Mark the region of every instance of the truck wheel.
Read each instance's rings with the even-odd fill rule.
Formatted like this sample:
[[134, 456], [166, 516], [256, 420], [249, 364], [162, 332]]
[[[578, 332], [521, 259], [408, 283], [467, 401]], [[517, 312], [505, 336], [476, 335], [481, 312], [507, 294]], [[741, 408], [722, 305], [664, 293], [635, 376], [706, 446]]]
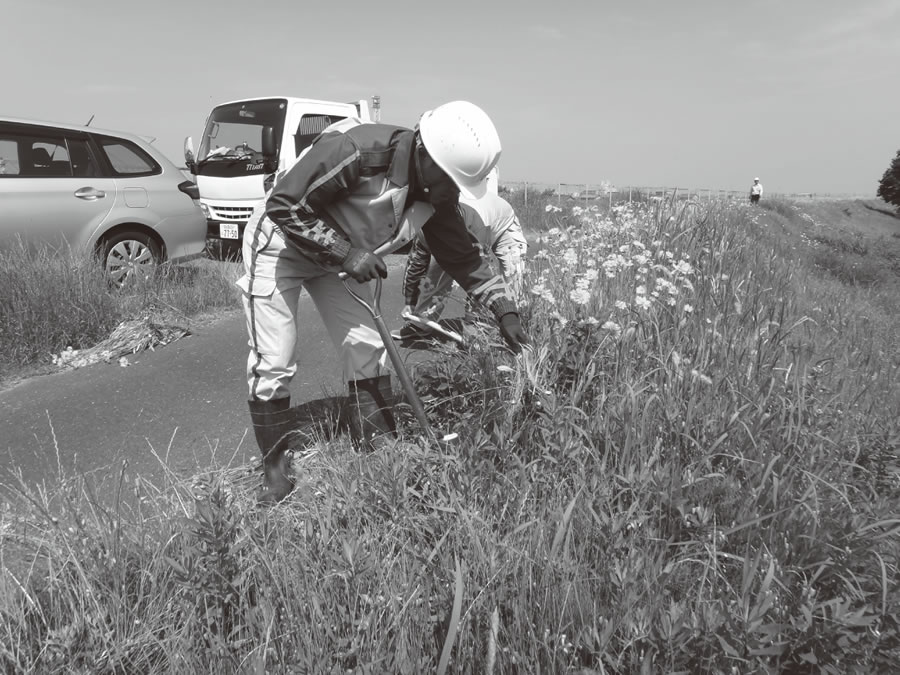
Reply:
[[156, 268], [162, 261], [162, 255], [159, 245], [148, 235], [138, 232], [120, 232], [106, 240], [103, 249], [103, 261], [107, 276], [111, 284], [117, 287], [122, 287], [128, 283], [139, 280], [146, 280], [152, 278]]

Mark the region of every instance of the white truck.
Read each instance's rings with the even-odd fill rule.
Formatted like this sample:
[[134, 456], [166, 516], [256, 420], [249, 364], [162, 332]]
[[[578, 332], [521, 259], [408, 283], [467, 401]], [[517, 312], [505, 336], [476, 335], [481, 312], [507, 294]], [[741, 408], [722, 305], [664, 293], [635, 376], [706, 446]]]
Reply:
[[[350, 117], [373, 122], [373, 116], [367, 99], [346, 103], [291, 97], [272, 97], [237, 100], [217, 105], [209, 114], [196, 154], [191, 136], [185, 139], [184, 150], [186, 166], [195, 179], [199, 193], [199, 204], [207, 219], [207, 251], [211, 257], [222, 260], [235, 259], [239, 256], [244, 227], [256, 203], [263, 198], [275, 174], [288, 168], [321, 131], [334, 122]], [[375, 122], [378, 116], [380, 101], [376, 95], [372, 100]]]

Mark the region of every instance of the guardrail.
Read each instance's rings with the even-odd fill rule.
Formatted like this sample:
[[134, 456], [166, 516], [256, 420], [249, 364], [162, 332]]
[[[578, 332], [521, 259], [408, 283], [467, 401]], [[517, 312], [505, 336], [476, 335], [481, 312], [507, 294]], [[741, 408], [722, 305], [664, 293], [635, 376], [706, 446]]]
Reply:
[[[637, 186], [615, 187], [607, 183], [589, 184], [512, 182], [500, 181], [501, 188], [511, 191], [523, 191], [526, 206], [530, 195], [554, 196], [559, 204], [564, 199], [582, 200], [586, 203], [606, 203], [610, 206], [624, 202], [647, 201], [654, 198], [703, 201], [724, 200], [749, 200], [749, 187], [745, 190], [727, 190], [703, 187], [693, 188], [662, 186]], [[874, 199], [875, 195], [854, 194], [765, 192], [763, 198], [768, 199], [774, 198], [798, 201]]]

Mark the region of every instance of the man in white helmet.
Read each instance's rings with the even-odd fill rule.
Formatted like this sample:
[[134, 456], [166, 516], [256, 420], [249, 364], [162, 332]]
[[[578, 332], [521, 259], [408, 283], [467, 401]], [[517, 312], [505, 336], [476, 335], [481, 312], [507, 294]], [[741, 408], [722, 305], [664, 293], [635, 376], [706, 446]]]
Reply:
[[423, 114], [416, 130], [380, 123], [340, 122], [325, 130], [276, 184], [249, 221], [243, 239], [244, 276], [240, 280], [249, 336], [248, 382], [250, 414], [263, 459], [263, 486], [257, 501], [268, 505], [282, 500], [294, 488], [287, 455], [287, 435], [297, 433], [295, 415], [291, 409], [289, 385], [296, 371], [297, 315], [301, 287], [308, 290], [338, 352], [349, 389], [349, 427], [356, 445], [370, 450], [378, 437], [395, 433], [391, 381], [386, 368], [386, 350], [369, 314], [347, 292], [337, 274], [343, 271], [353, 279], [359, 296], [372, 300], [367, 282], [387, 275], [387, 266], [375, 251], [396, 237], [404, 219], [421, 231], [438, 263], [474, 298], [494, 312], [505, 340], [516, 351], [526, 342], [515, 304], [502, 278], [494, 274], [456, 209], [460, 193], [475, 199], [486, 193], [486, 178], [501, 156], [499, 137], [489, 117], [479, 107], [464, 101], [453, 101]]
[[750, 204], [757, 204], [760, 200], [763, 193], [763, 187], [760, 182], [760, 178], [756, 177], [751, 187], [750, 192]]
[[[479, 199], [460, 198], [459, 210], [467, 228], [476, 238], [484, 251], [490, 251], [498, 261], [500, 272], [515, 298], [520, 295], [527, 242], [513, 207], [498, 194], [495, 186]], [[403, 288], [405, 300], [403, 315], [409, 314], [435, 321], [440, 317], [453, 286], [453, 278], [442, 269], [433, 259], [425, 237], [419, 236], [415, 240], [407, 261]], [[429, 337], [431, 332], [407, 322], [400, 330], [392, 332], [392, 337], [401, 341], [406, 341]]]

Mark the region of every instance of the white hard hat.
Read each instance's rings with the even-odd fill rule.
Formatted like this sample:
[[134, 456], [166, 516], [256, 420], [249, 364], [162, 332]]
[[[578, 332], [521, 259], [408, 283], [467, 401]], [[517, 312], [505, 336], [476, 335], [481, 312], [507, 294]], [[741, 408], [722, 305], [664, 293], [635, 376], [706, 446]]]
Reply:
[[477, 199], [484, 195], [487, 189], [487, 176], [500, 158], [501, 146], [497, 131], [489, 117], [481, 108], [467, 101], [452, 101], [423, 114], [419, 122], [419, 131], [425, 148], [433, 160], [453, 181], [465, 197]]
[[760, 180], [759, 177], [755, 177], [754, 180], [754, 181], [758, 181]]

